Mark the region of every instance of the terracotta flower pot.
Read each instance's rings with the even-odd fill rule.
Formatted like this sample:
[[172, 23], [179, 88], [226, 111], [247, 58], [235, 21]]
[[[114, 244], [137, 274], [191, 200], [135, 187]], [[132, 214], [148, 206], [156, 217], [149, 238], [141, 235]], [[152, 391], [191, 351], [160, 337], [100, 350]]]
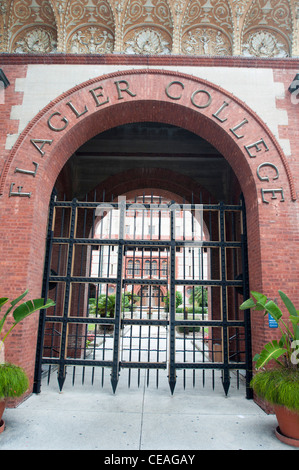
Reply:
[[6, 405], [5, 400], [0, 400], [0, 433], [2, 433], [3, 432], [5, 427], [5, 423], [3, 419], [2, 418]]
[[276, 431], [276, 435], [279, 439], [287, 444], [299, 447], [299, 413], [292, 411], [285, 407], [275, 405], [274, 409], [277, 419], [279, 427]]

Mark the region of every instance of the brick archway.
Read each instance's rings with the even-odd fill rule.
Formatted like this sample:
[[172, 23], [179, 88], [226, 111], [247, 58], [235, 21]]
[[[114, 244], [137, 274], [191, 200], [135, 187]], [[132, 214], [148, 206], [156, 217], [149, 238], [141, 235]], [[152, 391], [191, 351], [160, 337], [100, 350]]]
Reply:
[[[25, 181], [19, 176], [12, 179], [8, 177], [16, 171], [14, 164], [32, 166], [31, 157], [39, 160], [38, 174], [46, 173], [52, 188], [61, 168], [78, 147], [99, 133], [123, 124], [148, 121], [166, 123], [181, 127], [202, 137], [214, 146], [227, 160], [235, 172], [246, 198], [246, 187], [257, 191], [264, 185], [260, 182], [266, 181], [264, 175], [257, 177], [259, 164], [266, 164], [264, 157], [275, 167], [284, 186], [284, 194], [292, 200], [296, 199], [293, 180], [287, 161], [277, 141], [269, 129], [253, 111], [230, 93], [204, 80], [179, 73], [156, 70], [133, 70], [126, 72], [116, 72], [78, 85], [51, 102], [32, 120], [20, 136], [4, 166], [0, 181], [0, 194], [5, 194], [13, 181], [14, 186]], [[271, 157], [269, 161], [269, 150]]]
[[[58, 175], [68, 158], [84, 143], [99, 133], [123, 124], [148, 121], [171, 124], [189, 130], [207, 140], [221, 153], [231, 166], [241, 186], [246, 201], [249, 238], [248, 244], [251, 289], [274, 291], [279, 287], [277, 275], [279, 267], [273, 266], [267, 256], [274, 240], [279, 241], [282, 229], [288, 230], [287, 221], [296, 197], [291, 173], [282, 151], [274, 136], [255, 113], [233, 95], [206, 81], [176, 72], [156, 70], [132, 70], [112, 74], [88, 81], [63, 94], [43, 109], [31, 122], [20, 136], [7, 161], [1, 176], [0, 188], [3, 219], [0, 230], [1, 250], [6, 255], [2, 262], [2, 283], [4, 295], [13, 296], [28, 287], [31, 296], [39, 297], [41, 290], [48, 207], [51, 192]], [[12, 343], [8, 355], [27, 369], [32, 380], [33, 376], [37, 327], [37, 317], [31, 317], [24, 325], [16, 345]], [[283, 212], [284, 225], [268, 230], [268, 224]], [[258, 327], [259, 332], [254, 348], [264, 337], [263, 328]]]

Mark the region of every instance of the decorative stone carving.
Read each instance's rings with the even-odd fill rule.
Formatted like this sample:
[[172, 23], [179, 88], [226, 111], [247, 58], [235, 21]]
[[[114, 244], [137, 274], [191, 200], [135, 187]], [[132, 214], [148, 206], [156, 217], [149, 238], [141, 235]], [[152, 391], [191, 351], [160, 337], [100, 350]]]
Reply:
[[126, 30], [131, 25], [145, 24], [147, 23], [159, 25], [163, 25], [164, 28], [169, 30], [172, 29], [172, 23], [169, 6], [169, 1], [165, 0], [130, 0], [127, 4], [124, 20], [124, 25]]
[[257, 57], [276, 57], [297, 56], [299, 49], [299, 0], [0, 0], [0, 52], [45, 53], [55, 52], [89, 54], [93, 53], [168, 54], [209, 55], [241, 55]]
[[98, 53], [104, 54], [112, 52], [114, 47], [114, 19], [109, 2], [102, 0], [73, 0], [68, 1], [64, 21], [64, 26], [65, 42], [64, 47], [66, 52], [79, 53], [83, 54]]
[[292, 23], [292, 14], [289, 0], [254, 0], [250, 8], [247, 13], [243, 28], [243, 44], [242, 48], [244, 55], [260, 57], [284, 57], [288, 56], [290, 52]]
[[243, 55], [247, 56], [262, 57], [288, 57], [288, 46], [283, 42], [271, 33], [269, 31], [261, 30], [248, 35], [243, 44]]
[[186, 54], [195, 55], [231, 55], [232, 52], [230, 43], [228, 38], [220, 31], [215, 29], [209, 28], [195, 28], [184, 34], [182, 41], [182, 53]]
[[210, 0], [206, 1], [190, 0], [186, 9], [183, 22], [183, 27], [202, 24], [216, 24], [223, 29], [227, 29], [232, 30], [232, 24], [231, 11], [228, 2], [224, 0]]
[[56, 50], [57, 43], [54, 31], [40, 27], [32, 29], [24, 33], [18, 38], [15, 41], [12, 51], [18, 53], [48, 53], [55, 52]]
[[112, 53], [113, 51], [114, 38], [110, 31], [100, 27], [92, 26], [88, 27], [82, 28], [73, 33], [70, 38], [68, 43], [67, 52], [73, 53], [86, 54], [93, 54], [98, 53], [103, 54], [108, 53]]
[[162, 33], [156, 30], [148, 28], [133, 31], [133, 35], [125, 41], [125, 52], [133, 54], [169, 54], [171, 51], [169, 46], [169, 42], [163, 37]]

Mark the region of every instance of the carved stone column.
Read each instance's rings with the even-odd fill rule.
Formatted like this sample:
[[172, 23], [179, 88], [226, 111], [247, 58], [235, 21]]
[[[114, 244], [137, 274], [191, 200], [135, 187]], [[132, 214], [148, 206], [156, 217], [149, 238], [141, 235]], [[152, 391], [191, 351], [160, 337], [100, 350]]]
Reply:
[[295, 4], [295, 14], [294, 25], [292, 43], [292, 56], [298, 56], [299, 54], [299, 2], [298, 0]]
[[122, 23], [124, 7], [124, 0], [119, 0], [121, 1], [116, 2], [115, 9], [115, 34], [114, 51], [115, 53], [119, 53], [123, 52], [123, 42], [122, 27]]

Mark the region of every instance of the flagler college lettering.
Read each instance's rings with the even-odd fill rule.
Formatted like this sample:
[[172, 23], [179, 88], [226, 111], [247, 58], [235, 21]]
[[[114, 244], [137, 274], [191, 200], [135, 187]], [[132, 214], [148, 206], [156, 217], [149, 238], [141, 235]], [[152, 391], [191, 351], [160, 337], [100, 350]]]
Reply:
[[[34, 160], [37, 160], [37, 154], [40, 157], [46, 157], [48, 149], [53, 143], [57, 134], [64, 131], [71, 125], [70, 120], [70, 115], [75, 115], [77, 120], [88, 114], [91, 106], [98, 108], [113, 102], [125, 99], [133, 99], [138, 96], [138, 91], [126, 80], [120, 80], [112, 82], [114, 95], [109, 96], [101, 84], [87, 91], [86, 102], [81, 102], [80, 107], [72, 102], [71, 100], [66, 103], [64, 113], [60, 111], [55, 111], [47, 118], [47, 126], [53, 133], [53, 138], [44, 138], [40, 135], [30, 140], [33, 149], [36, 153]], [[264, 139], [257, 136], [256, 141], [245, 142], [244, 147], [249, 159], [254, 159], [258, 157], [262, 159], [265, 157], [265, 161], [262, 161], [257, 170], [257, 179], [265, 183], [265, 187], [261, 189], [262, 203], [269, 204], [271, 199], [279, 199], [282, 203], [284, 200], [284, 193], [282, 187], [272, 187], [272, 181], [279, 181], [279, 170], [274, 164], [266, 160], [269, 150], [267, 143]], [[230, 115], [230, 104], [224, 101], [217, 111], [210, 114], [220, 125], [231, 120], [233, 124], [228, 128], [235, 140], [239, 141], [243, 138], [246, 141], [246, 130], [250, 126], [250, 122], [245, 118], [236, 123]], [[211, 94], [207, 89], [197, 88], [192, 93], [189, 98], [190, 102], [190, 107], [200, 111], [208, 108], [212, 105], [213, 99]], [[170, 100], [178, 102], [185, 97], [185, 84], [181, 81], [175, 80], [169, 82], [164, 91], [166, 97]], [[38, 177], [39, 162], [33, 161], [31, 168], [16, 168], [14, 173], [20, 173], [27, 177]], [[15, 188], [16, 183], [12, 182], [10, 186], [9, 197], [26, 197], [30, 198], [32, 193], [27, 190], [23, 190], [23, 186], [18, 186]]]

